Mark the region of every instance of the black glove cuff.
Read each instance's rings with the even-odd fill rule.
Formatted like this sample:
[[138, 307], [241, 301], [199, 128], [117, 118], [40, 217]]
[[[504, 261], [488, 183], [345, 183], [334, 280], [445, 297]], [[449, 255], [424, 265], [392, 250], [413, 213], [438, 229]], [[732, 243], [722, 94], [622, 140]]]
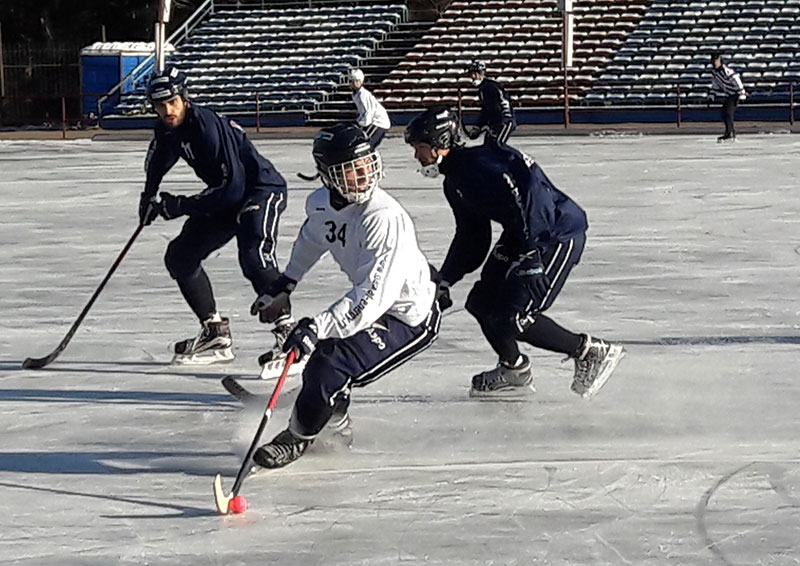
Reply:
[[280, 293], [285, 292], [288, 296], [294, 291], [298, 282], [290, 278], [281, 273], [268, 287], [267, 294], [272, 296], [276, 296]]

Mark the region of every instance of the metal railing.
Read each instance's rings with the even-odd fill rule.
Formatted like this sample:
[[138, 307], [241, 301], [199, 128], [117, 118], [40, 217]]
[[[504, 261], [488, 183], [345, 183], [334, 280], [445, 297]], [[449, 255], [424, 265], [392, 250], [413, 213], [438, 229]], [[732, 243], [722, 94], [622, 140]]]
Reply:
[[[95, 124], [81, 113], [81, 94], [56, 94], [35, 96], [21, 95], [0, 96], [0, 127], [14, 129], [21, 128], [26, 131], [60, 131], [62, 140], [68, 138], [67, 132], [92, 128]], [[13, 108], [13, 112], [6, 112], [9, 107]]]
[[[97, 110], [98, 116], [104, 116], [103, 108], [108, 99], [116, 95], [121, 93], [122, 88], [127, 84], [131, 84], [135, 86], [151, 71], [155, 64], [155, 52], [143, 60], [129, 73], [124, 77], [104, 95], [97, 100]], [[185, 40], [191, 32], [202, 20], [207, 14], [214, 12], [214, 0], [205, 0], [186, 20], [183, 24], [176, 29], [165, 41], [165, 46], [170, 44], [175, 45]]]
[[[515, 111], [529, 114], [561, 112], [564, 128], [570, 128], [572, 116], [602, 113], [622, 116], [627, 113], [631, 120], [643, 112], [673, 112], [675, 127], [680, 128], [684, 121], [684, 113], [690, 113], [696, 119], [697, 111], [718, 110], [721, 100], [701, 101], [700, 97], [687, 95], [687, 87], [679, 83], [659, 83], [659, 86], [668, 88], [664, 103], [646, 99], [642, 102], [616, 100], [607, 103], [586, 101], [585, 95], [591, 91], [592, 86], [580, 86], [562, 81], [561, 86], [543, 93], [547, 98], [531, 103], [515, 103]], [[772, 93], [772, 99], [764, 98], [765, 92], [752, 85], [748, 87], [750, 93], [746, 101], [739, 105], [739, 109], [760, 112], [767, 121], [783, 121], [775, 118], [775, 109], [781, 113], [785, 110], [785, 120], [794, 126], [797, 105], [795, 98], [798, 81], [787, 80], [776, 84], [782, 94]], [[442, 91], [440, 97], [444, 103], [456, 105], [471, 116], [478, 112], [477, 98], [473, 96], [467, 97], [461, 87], [456, 91]], [[518, 100], [526, 95], [525, 88], [509, 89], [512, 98]], [[614, 88], [631, 89], [643, 86], [642, 83], [614, 83]], [[424, 108], [391, 106], [386, 107], [390, 112], [420, 110]]]
[[[687, 90], [692, 91], [678, 82], [672, 83], [659, 83], [658, 86], [669, 87], [669, 102], [660, 103], [645, 99], [643, 103], [636, 103], [624, 101], [615, 101], [609, 104], [603, 104], [588, 102], [585, 98], [577, 100], [580, 104], [570, 107], [570, 99], [574, 104], [576, 98], [571, 92], [580, 89], [585, 96], [593, 87], [577, 87], [565, 82], [561, 96], [563, 102], [565, 127], [569, 126], [571, 110], [582, 112], [644, 111], [675, 110], [675, 126], [680, 128], [683, 121], [683, 111], [702, 110], [711, 109], [719, 104], [717, 97], [701, 102], [699, 97], [688, 94]], [[767, 109], [787, 109], [789, 125], [794, 125], [795, 107], [795, 81], [779, 82], [779, 86], [785, 87], [789, 100], [784, 100], [782, 95], [774, 95], [774, 100], [759, 100], [764, 93], [755, 86], [750, 87], [751, 93], [744, 104], [739, 104], [740, 108]], [[616, 83], [612, 86], [634, 89], [643, 86], [642, 83]]]

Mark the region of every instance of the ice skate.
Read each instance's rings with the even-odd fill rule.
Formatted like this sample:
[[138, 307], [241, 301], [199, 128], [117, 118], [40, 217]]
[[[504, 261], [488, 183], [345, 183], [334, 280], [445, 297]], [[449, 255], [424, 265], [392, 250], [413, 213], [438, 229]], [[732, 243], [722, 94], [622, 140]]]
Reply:
[[194, 338], [183, 340], [174, 345], [174, 357], [172, 363], [178, 365], [204, 365], [228, 362], [234, 359], [232, 348], [232, 339], [228, 318], [222, 318], [218, 321], [210, 319], [203, 322], [199, 334]]
[[[286, 363], [286, 352], [283, 351], [283, 344], [294, 326], [294, 320], [289, 318], [284, 321], [277, 323], [271, 331], [275, 338], [275, 342], [271, 348], [258, 357], [258, 363], [261, 367], [261, 372], [258, 376], [262, 379], [277, 379], [281, 374]], [[307, 356], [299, 361], [295, 361], [289, 369], [288, 375], [295, 375], [301, 373], [306, 366]]]
[[277, 435], [273, 440], [257, 449], [253, 457], [254, 462], [259, 466], [270, 469], [283, 467], [297, 460], [308, 448], [313, 442], [313, 440], [306, 440], [296, 437], [288, 428]]
[[586, 335], [586, 340], [581, 354], [575, 360], [575, 372], [573, 381], [571, 390], [585, 399], [590, 399], [595, 396], [604, 385], [626, 353], [622, 346], [608, 343], [602, 340]]
[[470, 392], [470, 397], [506, 397], [517, 396], [523, 393], [535, 392], [532, 382], [532, 374], [530, 361], [527, 356], [522, 355], [522, 361], [517, 367], [509, 367], [501, 362], [493, 369], [483, 372], [473, 377]]

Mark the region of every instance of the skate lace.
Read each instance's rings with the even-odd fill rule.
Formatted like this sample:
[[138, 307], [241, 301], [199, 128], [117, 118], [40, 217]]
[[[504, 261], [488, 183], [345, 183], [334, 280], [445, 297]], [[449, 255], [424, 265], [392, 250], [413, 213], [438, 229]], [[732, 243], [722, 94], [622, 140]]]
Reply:
[[277, 439], [265, 447], [274, 460], [280, 461], [293, 456], [303, 450], [306, 441], [291, 439]]
[[209, 323], [201, 325], [201, 330], [196, 340], [199, 342], [208, 341], [218, 337], [225, 336], [228, 332], [226, 323]]
[[489, 389], [498, 384], [506, 383], [507, 381], [503, 373], [504, 367], [499, 363], [495, 368], [481, 373], [481, 382], [484, 387]]
[[211, 340], [213, 336], [212, 335], [209, 325], [201, 324], [200, 330], [197, 335], [193, 340], [191, 344], [191, 349], [195, 349]]
[[586, 385], [590, 383], [590, 376], [591, 372], [592, 364], [589, 360], [589, 356], [587, 354], [586, 359], [582, 360], [575, 360], [575, 367], [576, 365], [574, 380], [582, 384], [582, 385]]
[[282, 351], [283, 345], [291, 332], [293, 325], [289, 324], [283, 324], [285, 325], [278, 326], [273, 329], [272, 332], [275, 338], [275, 342], [274, 349]]
[[583, 360], [575, 359], [576, 367], [575, 380], [585, 386], [591, 385], [594, 381], [596, 377], [594, 369], [603, 358], [608, 350], [608, 345], [602, 341], [598, 341], [598, 343], [591, 345]]
[[281, 460], [287, 457], [291, 456], [294, 451], [294, 445], [286, 444], [274, 444], [269, 446], [269, 450], [273, 458], [277, 460]]

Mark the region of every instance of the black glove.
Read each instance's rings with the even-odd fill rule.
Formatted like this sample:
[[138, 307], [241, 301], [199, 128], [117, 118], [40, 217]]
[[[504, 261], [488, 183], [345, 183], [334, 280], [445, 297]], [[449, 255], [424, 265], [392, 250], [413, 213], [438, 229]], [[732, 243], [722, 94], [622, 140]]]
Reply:
[[443, 279], [441, 274], [432, 264], [428, 263], [431, 275], [431, 279], [437, 286], [435, 295], [435, 299], [439, 304], [440, 310], [443, 311], [452, 306], [453, 302], [450, 297], [449, 289], [451, 284]]
[[291, 307], [289, 297], [298, 283], [282, 274], [270, 284], [266, 292], [257, 298], [251, 307], [250, 311], [251, 315], [258, 315], [261, 323], [272, 323], [291, 314]]
[[512, 263], [507, 272], [506, 277], [510, 282], [516, 282], [525, 288], [536, 305], [540, 305], [546, 296], [550, 286], [550, 278], [546, 275], [539, 250], [532, 250], [519, 255], [517, 260]]
[[184, 208], [184, 204], [186, 197], [173, 195], [163, 191], [160, 195], [161, 199], [160, 210], [160, 214], [165, 220], [169, 220], [177, 218], [186, 214]]
[[476, 127], [464, 129], [469, 139], [474, 140], [478, 138], [483, 132], [483, 128], [481, 127]]
[[283, 346], [283, 351], [287, 353], [292, 350], [297, 351], [296, 361], [302, 360], [304, 356], [310, 355], [319, 340], [317, 333], [317, 328], [312, 318], [306, 317], [299, 321], [286, 339]]
[[441, 312], [453, 306], [453, 302], [450, 296], [450, 284], [445, 281], [440, 281], [438, 284], [435, 297], [439, 305]]
[[144, 226], [149, 226], [160, 213], [160, 203], [156, 195], [150, 195], [143, 191], [140, 196], [139, 207], [139, 214], [140, 224]]

